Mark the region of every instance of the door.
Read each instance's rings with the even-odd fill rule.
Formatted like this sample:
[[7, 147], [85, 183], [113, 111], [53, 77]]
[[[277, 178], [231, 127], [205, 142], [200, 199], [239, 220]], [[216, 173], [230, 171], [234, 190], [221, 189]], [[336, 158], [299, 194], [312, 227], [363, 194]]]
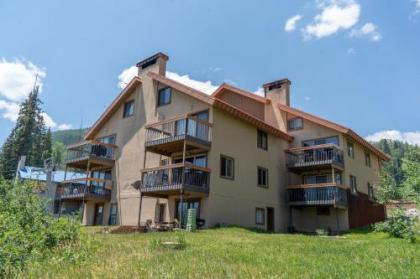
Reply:
[[274, 208], [270, 207], [268, 207], [266, 208], [267, 216], [267, 231], [270, 232], [274, 232]]
[[164, 204], [159, 204], [159, 210], [158, 214], [159, 212], [158, 219], [159, 223], [163, 223], [165, 220], [165, 213], [166, 205]]
[[94, 225], [102, 225], [103, 223], [103, 218], [104, 204], [97, 204], [96, 203], [95, 208]]

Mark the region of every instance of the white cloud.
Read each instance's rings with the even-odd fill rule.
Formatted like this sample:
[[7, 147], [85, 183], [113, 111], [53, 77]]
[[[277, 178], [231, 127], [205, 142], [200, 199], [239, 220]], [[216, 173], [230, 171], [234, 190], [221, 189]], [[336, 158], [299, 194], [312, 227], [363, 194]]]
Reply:
[[366, 140], [374, 142], [376, 142], [382, 139], [386, 139], [397, 140], [405, 142], [411, 144], [415, 144], [420, 146], [420, 131], [410, 132], [402, 132], [395, 130], [386, 130], [384, 131], [380, 131], [366, 137]]
[[3, 111], [2, 116], [6, 119], [10, 120], [10, 121], [14, 122], [17, 120], [19, 111], [19, 106], [17, 103], [0, 100], [0, 111]]
[[347, 50], [347, 54], [352, 55], [356, 54], [356, 52], [354, 48], [350, 48]]
[[415, 2], [415, 13], [419, 13], [420, 11], [420, 0], [412, 0], [412, 2]]
[[72, 125], [70, 124], [61, 124], [57, 126], [57, 130], [65, 130], [72, 129]]
[[309, 40], [313, 38], [323, 38], [334, 34], [341, 29], [348, 29], [354, 26], [359, 20], [361, 9], [360, 5], [354, 0], [323, 0], [318, 2], [318, 7], [322, 11], [314, 17], [314, 22], [305, 26], [302, 30], [303, 35], [305, 40]]
[[[46, 70], [37, 66], [29, 61], [22, 59], [17, 59], [13, 61], [9, 61], [4, 58], [0, 58], [0, 96], [6, 99], [0, 99], [0, 111], [2, 117], [12, 122], [16, 122], [19, 112], [21, 102], [27, 98], [29, 94], [33, 89], [35, 82], [36, 76], [38, 76], [37, 80], [37, 84], [41, 93], [43, 85], [43, 80], [46, 76]], [[65, 124], [58, 125], [48, 114], [43, 113], [46, 125], [51, 128], [54, 129], [62, 127], [68, 127], [71, 125]]]
[[166, 74], [167, 77], [174, 80], [193, 88], [209, 95], [213, 93], [213, 92], [219, 87], [215, 85], [210, 81], [206, 81], [204, 82], [195, 80], [190, 78], [189, 75], [179, 75], [179, 74], [167, 71]]
[[360, 28], [353, 28], [349, 34], [350, 37], [357, 38], [366, 37], [370, 39], [372, 41], [377, 42], [381, 40], [382, 39], [382, 35], [377, 31], [377, 26], [370, 22], [369, 22], [365, 24]]
[[312, 98], [308, 96], [307, 96], [303, 99], [308, 102], [312, 100]]
[[[166, 74], [167, 77], [188, 86], [193, 88], [197, 90], [210, 95], [219, 87], [210, 81], [204, 81], [206, 82], [195, 80], [189, 77], [189, 75], [180, 75], [173, 72], [167, 71]], [[119, 81], [118, 86], [123, 89], [130, 81], [134, 77], [137, 75], [137, 69], [136, 65], [126, 69], [118, 76]]]
[[14, 61], [7, 61], [4, 57], [0, 61], [0, 95], [11, 101], [19, 102], [25, 99], [29, 94], [34, 87], [35, 79], [36, 75], [38, 75], [38, 81], [37, 83], [40, 87], [40, 91], [42, 91], [42, 79], [45, 78], [46, 74], [45, 70], [40, 68], [29, 61], [17, 59]]
[[59, 124], [54, 121], [53, 118], [46, 113], [44, 112], [42, 112], [42, 115], [44, 119], [45, 125], [50, 128], [54, 130], [62, 130], [71, 129], [73, 125], [64, 123], [63, 124]]
[[255, 91], [253, 93], [260, 96], [265, 97], [265, 93], [263, 88], [261, 87], [260, 87]]
[[298, 14], [292, 17], [287, 20], [284, 28], [286, 32], [290, 32], [294, 30], [295, 30], [297, 22], [302, 19], [302, 16]]
[[220, 67], [211, 67], [208, 69], [212, 72], [218, 72], [222, 70], [222, 68]]
[[138, 69], [136, 66], [132, 66], [122, 71], [120, 75], [118, 77], [119, 81], [118, 85], [121, 89], [125, 87], [131, 80], [134, 77], [138, 74]]

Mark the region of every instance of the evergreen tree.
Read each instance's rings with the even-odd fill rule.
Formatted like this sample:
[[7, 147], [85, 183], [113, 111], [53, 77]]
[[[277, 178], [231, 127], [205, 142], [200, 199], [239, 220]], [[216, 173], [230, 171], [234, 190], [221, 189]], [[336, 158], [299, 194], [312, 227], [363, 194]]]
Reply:
[[0, 156], [0, 175], [7, 179], [11, 179], [15, 174], [19, 159], [23, 155], [27, 156], [26, 164], [29, 165], [41, 167], [43, 166], [43, 160], [50, 156], [51, 156], [51, 132], [46, 128], [42, 113], [40, 106], [41, 103], [38, 97], [39, 92], [39, 88], [35, 87], [26, 100], [21, 104], [18, 118], [15, 126], [6, 140], [2, 148]]

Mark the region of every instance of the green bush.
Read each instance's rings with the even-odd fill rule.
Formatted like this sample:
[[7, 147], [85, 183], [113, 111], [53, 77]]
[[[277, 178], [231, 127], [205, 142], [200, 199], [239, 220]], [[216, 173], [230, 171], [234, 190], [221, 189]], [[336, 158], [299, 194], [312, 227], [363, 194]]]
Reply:
[[35, 262], [42, 259], [54, 249], [68, 245], [73, 245], [79, 241], [80, 237], [80, 226], [77, 221], [70, 219], [56, 219], [47, 212], [47, 202], [34, 191], [34, 187], [29, 183], [14, 185], [7, 181], [0, 179], [0, 277], [13, 274], [24, 269], [28, 262]]
[[405, 215], [405, 211], [402, 209], [396, 209], [391, 213], [391, 217], [387, 220], [383, 222], [375, 224], [374, 227], [375, 231], [385, 232], [389, 234], [394, 237], [407, 239], [411, 242], [415, 242], [418, 232], [416, 229], [416, 224], [418, 221], [416, 217], [409, 217]]

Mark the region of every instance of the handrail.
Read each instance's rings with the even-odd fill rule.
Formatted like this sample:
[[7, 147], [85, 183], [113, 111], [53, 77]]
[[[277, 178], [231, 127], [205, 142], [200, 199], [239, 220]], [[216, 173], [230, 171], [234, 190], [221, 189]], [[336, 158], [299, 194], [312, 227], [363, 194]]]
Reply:
[[147, 172], [163, 170], [170, 169], [186, 167], [193, 169], [200, 170], [206, 172], [211, 172], [211, 169], [206, 167], [201, 167], [188, 162], [184, 162], [186, 163], [181, 163], [173, 164], [162, 166], [150, 168], [148, 168], [140, 170], [142, 173]]
[[334, 144], [323, 144], [319, 145], [315, 145], [304, 147], [295, 147], [287, 149], [286, 152], [290, 152], [293, 153], [301, 151], [317, 149], [330, 148], [335, 148], [339, 150], [343, 150], [338, 145]]
[[106, 147], [114, 148], [118, 148], [118, 146], [114, 144], [106, 143], [101, 142], [96, 140], [91, 140], [87, 141], [84, 141], [80, 142], [67, 146], [67, 149], [75, 149], [82, 146], [90, 144], [95, 145], [100, 145]]
[[86, 186], [89, 187], [97, 187], [97, 185], [93, 185], [92, 182], [97, 183], [103, 183], [104, 185], [103, 187], [110, 190], [113, 188], [113, 180], [109, 179], [104, 179], [88, 177], [84, 177], [86, 178], [79, 178], [62, 181], [64, 182], [60, 183], [64, 185], [71, 184], [75, 184], [83, 182], [86, 182]]
[[338, 187], [344, 189], [348, 189], [348, 187], [344, 185], [338, 184], [334, 182], [329, 182], [325, 183], [321, 183], [307, 184], [291, 185], [287, 186], [287, 189], [302, 189], [311, 188], [330, 187]]
[[152, 128], [179, 120], [186, 119], [191, 119], [196, 121], [202, 124], [212, 127], [213, 125], [213, 124], [207, 121], [202, 120], [197, 117], [192, 115], [189, 113], [181, 115], [168, 119], [150, 124], [145, 125], [145, 128]]

